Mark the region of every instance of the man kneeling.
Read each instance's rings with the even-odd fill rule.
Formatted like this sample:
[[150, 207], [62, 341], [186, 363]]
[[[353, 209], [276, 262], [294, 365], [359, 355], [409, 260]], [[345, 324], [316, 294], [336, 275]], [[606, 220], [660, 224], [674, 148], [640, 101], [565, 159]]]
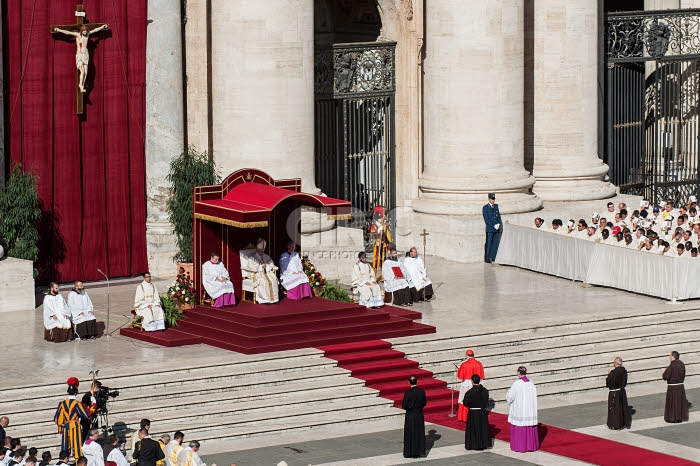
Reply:
[[202, 283], [207, 293], [214, 301], [213, 307], [235, 306], [235, 301], [234, 288], [227, 270], [221, 261], [218, 253], [212, 252], [210, 257], [210, 261], [205, 262], [202, 266]]
[[312, 297], [312, 293], [308, 278], [304, 271], [299, 255], [296, 251], [296, 243], [293, 241], [289, 241], [287, 247], [287, 251], [283, 253], [280, 259], [280, 280], [282, 285], [287, 291], [287, 299], [295, 300], [299, 300]]

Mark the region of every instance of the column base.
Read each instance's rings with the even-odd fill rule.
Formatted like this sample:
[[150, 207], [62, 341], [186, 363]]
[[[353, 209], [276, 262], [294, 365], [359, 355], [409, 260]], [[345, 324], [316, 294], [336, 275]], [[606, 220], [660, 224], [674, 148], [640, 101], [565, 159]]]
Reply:
[[166, 277], [172, 277], [176, 275], [177, 269], [173, 257], [177, 251], [173, 230], [173, 226], [168, 222], [146, 222], [146, 234], [148, 261], [149, 270], [153, 276], [161, 278]]
[[536, 181], [532, 190], [541, 198], [546, 201], [577, 201], [606, 199], [615, 195], [617, 191], [615, 186], [603, 179], [610, 168], [605, 164], [600, 162], [591, 166], [577, 169], [570, 167], [566, 170], [548, 172], [543, 170], [534, 169]]

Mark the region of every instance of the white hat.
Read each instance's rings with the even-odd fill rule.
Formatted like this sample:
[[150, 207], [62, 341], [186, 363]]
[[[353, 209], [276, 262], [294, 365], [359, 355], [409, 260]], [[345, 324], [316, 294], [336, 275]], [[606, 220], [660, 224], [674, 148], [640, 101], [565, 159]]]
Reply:
[[569, 220], [567, 223], [568, 228], [569, 227], [573, 227], [574, 225], [574, 224], [573, 220]]
[[666, 201], [660, 201], [659, 206], [662, 208], [664, 208], [666, 204]]
[[266, 245], [266, 241], [264, 239], [260, 238], [258, 240], [256, 245], [257, 249], [264, 250]]
[[690, 197], [689, 195], [689, 201], [692, 202], [697, 202], [697, 199], [695, 195], [691, 195]]

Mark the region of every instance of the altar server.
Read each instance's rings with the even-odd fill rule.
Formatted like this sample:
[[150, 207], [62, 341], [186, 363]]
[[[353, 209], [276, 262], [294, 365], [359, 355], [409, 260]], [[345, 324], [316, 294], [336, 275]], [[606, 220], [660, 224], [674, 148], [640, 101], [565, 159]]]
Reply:
[[278, 302], [279, 298], [279, 282], [276, 275], [277, 268], [274, 263], [271, 257], [265, 253], [266, 241], [260, 237], [256, 243], [256, 249], [252, 254], [245, 256], [241, 256], [241, 268], [245, 278], [251, 279], [253, 283], [257, 303], [269, 304]]
[[296, 251], [296, 243], [290, 240], [287, 245], [287, 251], [282, 254], [280, 260], [280, 278], [282, 286], [287, 290], [287, 299], [296, 300], [300, 300], [306, 298], [310, 298], [313, 296], [308, 277], [304, 271], [302, 263], [298, 253]]
[[155, 284], [151, 283], [151, 275], [149, 271], [143, 274], [144, 281], [137, 286], [134, 305], [136, 314], [142, 317], [142, 328], [146, 331], [151, 331], [164, 330], [165, 326], [164, 313], [161, 304], [160, 297], [157, 291]]
[[520, 366], [517, 371], [517, 379], [508, 390], [506, 394], [506, 401], [509, 406], [509, 412], [508, 421], [511, 425], [510, 436], [510, 444], [511, 450], [519, 452], [534, 451], [539, 449], [537, 409], [537, 398], [535, 385], [526, 375], [527, 371], [524, 366]]
[[72, 324], [70, 320], [71, 313], [65, 300], [59, 292], [59, 285], [53, 281], [50, 285], [49, 293], [45, 296], [43, 302], [44, 310], [45, 340], [56, 342], [63, 342], [73, 339], [73, 334]]
[[405, 278], [405, 274], [398, 259], [396, 250], [392, 249], [389, 253], [389, 258], [384, 263], [382, 267], [382, 275], [384, 279], [384, 288], [386, 293], [390, 293], [392, 298], [391, 302], [395, 305], [408, 306], [412, 305], [412, 299], [408, 283]]
[[95, 339], [97, 335], [96, 320], [93, 305], [89, 296], [84, 289], [84, 284], [80, 281], [76, 281], [73, 289], [68, 296], [68, 306], [70, 310], [75, 329], [76, 337], [82, 340]]
[[421, 301], [429, 301], [433, 298], [434, 294], [431, 280], [427, 276], [425, 265], [421, 257], [419, 257], [416, 247], [410, 248], [410, 255], [404, 259], [403, 264], [407, 276], [407, 280], [411, 288], [412, 298], [414, 302]]
[[220, 255], [216, 252], [212, 252], [209, 260], [202, 265], [202, 283], [207, 293], [214, 301], [213, 306], [218, 308], [226, 306], [235, 306], [235, 301], [234, 288], [227, 270], [223, 263], [220, 260]]
[[374, 269], [366, 261], [366, 253], [361, 251], [358, 255], [358, 262], [353, 265], [352, 276], [352, 285], [360, 295], [360, 304], [369, 308], [374, 308], [383, 306], [384, 302], [381, 289], [376, 280]]

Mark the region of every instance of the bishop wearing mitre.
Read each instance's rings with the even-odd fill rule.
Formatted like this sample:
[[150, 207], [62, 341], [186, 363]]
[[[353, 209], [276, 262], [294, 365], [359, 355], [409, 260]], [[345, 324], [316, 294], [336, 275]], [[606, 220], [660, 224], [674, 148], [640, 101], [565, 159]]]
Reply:
[[280, 259], [280, 277], [281, 283], [287, 292], [287, 299], [295, 300], [299, 300], [312, 297], [312, 291], [309, 283], [309, 279], [305, 273], [299, 255], [296, 251], [296, 243], [293, 241], [289, 241], [287, 247], [287, 251], [283, 253]]
[[384, 303], [382, 291], [376, 280], [376, 276], [374, 270], [371, 265], [366, 262], [366, 253], [361, 251], [358, 255], [358, 262], [353, 265], [352, 276], [352, 285], [359, 294], [360, 298], [359, 304], [369, 308], [383, 307]]
[[151, 275], [149, 271], [143, 274], [144, 281], [136, 287], [134, 309], [136, 314], [142, 317], [142, 329], [147, 331], [165, 330], [165, 316], [161, 304], [160, 297], [157, 291], [155, 284], [151, 283]]
[[221, 261], [218, 253], [212, 252], [209, 260], [202, 265], [202, 283], [207, 293], [214, 301], [213, 307], [235, 306], [235, 301], [234, 288], [227, 270]]
[[245, 256], [241, 255], [241, 267], [243, 278], [247, 278], [252, 280], [257, 303], [269, 304], [278, 302], [279, 298], [279, 282], [276, 275], [276, 270], [278, 270], [270, 256], [265, 253], [266, 241], [260, 237], [256, 243], [256, 250], [251, 254]]

